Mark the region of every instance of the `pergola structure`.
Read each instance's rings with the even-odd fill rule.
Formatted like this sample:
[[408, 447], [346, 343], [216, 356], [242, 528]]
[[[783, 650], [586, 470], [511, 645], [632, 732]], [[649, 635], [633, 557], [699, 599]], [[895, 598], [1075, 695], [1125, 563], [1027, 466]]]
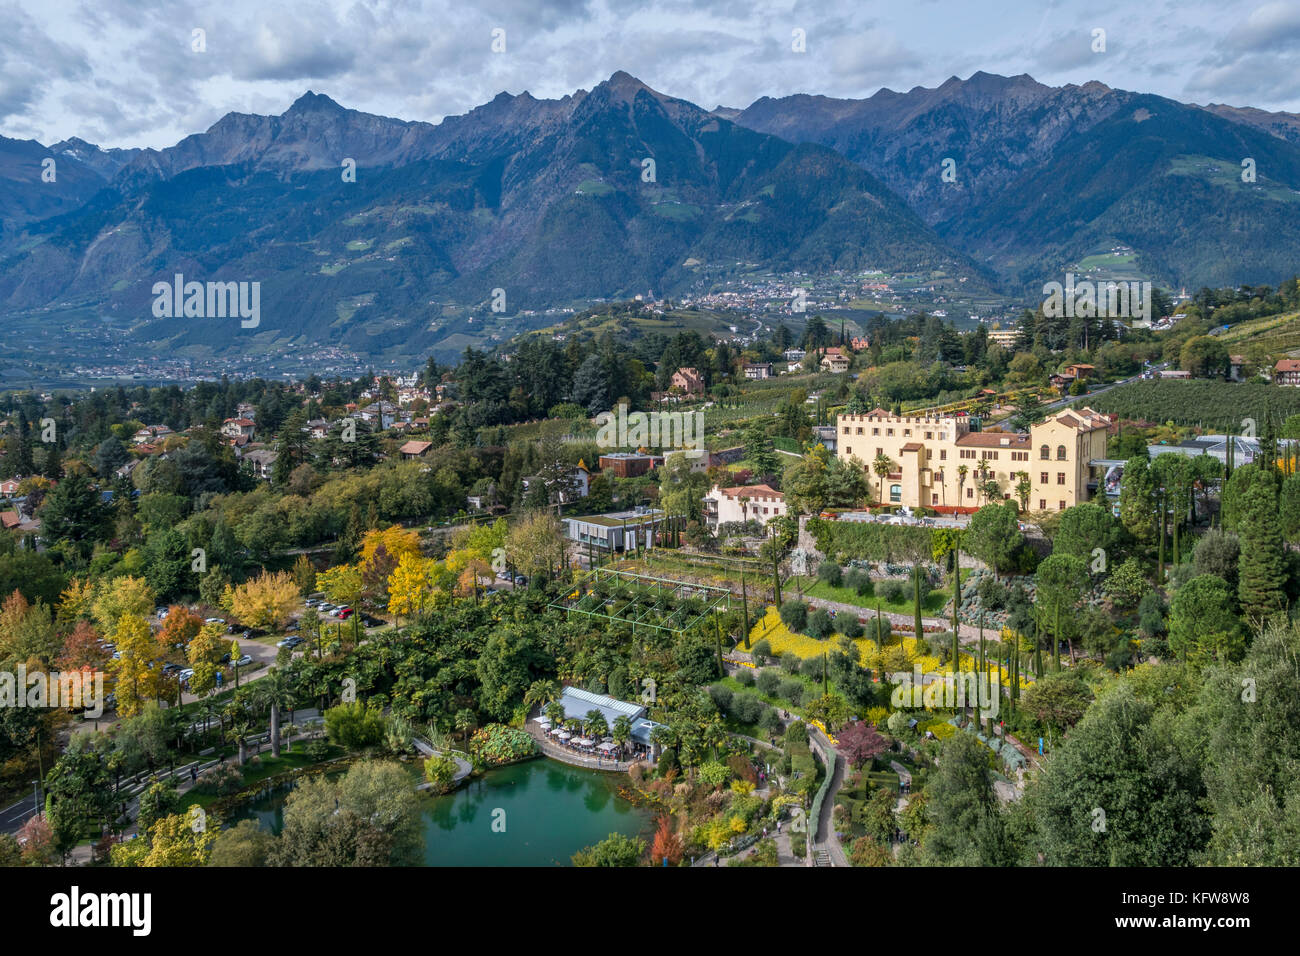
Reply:
[[600, 567], [581, 575], [568, 597], [549, 605], [558, 610], [631, 625], [633, 629], [644, 627], [676, 634], [684, 633], [718, 612], [730, 610], [733, 596], [729, 589], [657, 577], [615, 568]]

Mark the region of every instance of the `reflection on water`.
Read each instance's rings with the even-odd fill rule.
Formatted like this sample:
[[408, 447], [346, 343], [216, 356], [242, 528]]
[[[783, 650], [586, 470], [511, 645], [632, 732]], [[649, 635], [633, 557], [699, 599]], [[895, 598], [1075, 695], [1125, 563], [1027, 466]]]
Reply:
[[[493, 771], [446, 797], [421, 797], [425, 819], [425, 864], [431, 866], [527, 866], [568, 865], [574, 851], [601, 840], [613, 832], [648, 837], [652, 829], [652, 815], [617, 796], [617, 788], [626, 778], [570, 766], [546, 759], [540, 759]], [[288, 792], [279, 792], [253, 802], [244, 816], [257, 819], [262, 825], [278, 833], [282, 825], [282, 808]]]

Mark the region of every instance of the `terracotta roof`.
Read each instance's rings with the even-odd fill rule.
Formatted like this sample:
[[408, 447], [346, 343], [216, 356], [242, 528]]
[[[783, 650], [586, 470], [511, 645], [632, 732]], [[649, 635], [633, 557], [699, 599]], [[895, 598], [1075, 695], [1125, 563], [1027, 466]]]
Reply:
[[780, 500], [784, 499], [784, 493], [765, 484], [745, 486], [737, 486], [720, 489], [724, 495], [735, 498], [744, 496], [752, 498], [757, 497], [775, 498]]
[[15, 510], [0, 513], [0, 525], [6, 529], [15, 527], [22, 523], [22, 519], [18, 512]]
[[989, 432], [968, 432], [957, 439], [956, 444], [962, 446], [1021, 449], [1030, 447], [1031, 440], [1029, 435], [1016, 433], [987, 431]]
[[432, 442], [426, 441], [409, 440], [399, 448], [399, 453], [404, 454], [421, 455], [431, 447]]
[[902, 446], [900, 450], [903, 452], [912, 452], [920, 450], [925, 447], [922, 442], [911, 442]]
[[1283, 359], [1276, 362], [1275, 371], [1280, 372], [1300, 372], [1300, 360], [1294, 359]]

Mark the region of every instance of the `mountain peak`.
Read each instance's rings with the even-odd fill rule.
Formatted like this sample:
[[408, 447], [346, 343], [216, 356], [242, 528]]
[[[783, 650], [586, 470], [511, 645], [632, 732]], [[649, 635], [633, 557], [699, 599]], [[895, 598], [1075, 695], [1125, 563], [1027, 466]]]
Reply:
[[319, 112], [343, 112], [344, 108], [331, 98], [323, 94], [318, 94], [308, 90], [289, 107], [288, 113], [299, 113], [312, 111]]
[[639, 79], [624, 71], [620, 70], [612, 74], [609, 79], [601, 83], [598, 88], [603, 88], [617, 98], [629, 101], [635, 98], [642, 90], [657, 96], [658, 94]]

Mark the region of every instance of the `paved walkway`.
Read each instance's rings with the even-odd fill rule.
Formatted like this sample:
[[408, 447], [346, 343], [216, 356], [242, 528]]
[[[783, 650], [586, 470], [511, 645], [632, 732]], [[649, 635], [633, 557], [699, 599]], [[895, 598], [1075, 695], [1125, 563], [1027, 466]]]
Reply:
[[[453, 778], [452, 785], [458, 785], [474, 771], [472, 765], [456, 752], [451, 752], [450, 756], [457, 765], [457, 771]], [[430, 743], [421, 737], [413, 737], [413, 744], [418, 751], [427, 758], [434, 755], [445, 756], [444, 752], [434, 749]], [[432, 789], [432, 783], [426, 782], [418, 786], [417, 790]]]

